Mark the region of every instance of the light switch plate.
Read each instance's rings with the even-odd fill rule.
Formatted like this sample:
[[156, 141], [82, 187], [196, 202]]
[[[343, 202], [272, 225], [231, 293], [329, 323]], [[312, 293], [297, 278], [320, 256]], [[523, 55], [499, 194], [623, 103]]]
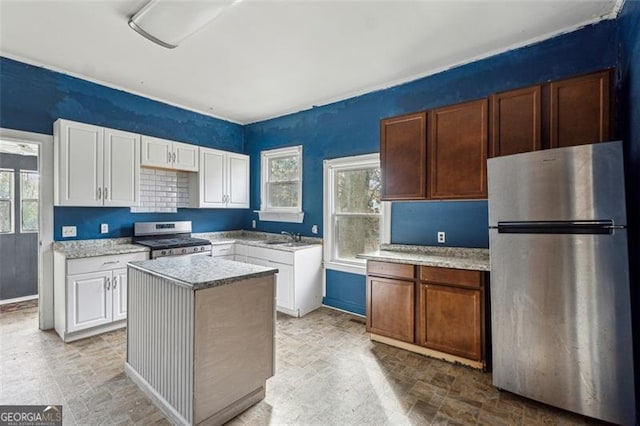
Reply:
[[101, 224], [100, 231], [103, 235], [104, 234], [109, 232], [109, 229], [108, 224]]
[[437, 239], [438, 243], [445, 243], [445, 232], [439, 231], [437, 234]]
[[62, 237], [76, 237], [77, 235], [77, 230], [76, 226], [63, 226], [62, 229]]
[[252, 220], [252, 228], [255, 229], [256, 227], [256, 220]]
[[312, 225], [311, 233], [312, 232], [314, 234], [318, 234], [318, 226], [316, 225]]

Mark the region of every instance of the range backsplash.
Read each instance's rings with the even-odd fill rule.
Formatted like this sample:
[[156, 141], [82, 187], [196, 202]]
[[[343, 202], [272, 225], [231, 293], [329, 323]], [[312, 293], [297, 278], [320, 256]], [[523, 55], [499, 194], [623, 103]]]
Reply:
[[175, 171], [141, 167], [140, 202], [140, 206], [131, 208], [131, 213], [144, 213], [155, 212], [166, 213], [177, 212], [178, 208], [189, 208], [189, 172]]

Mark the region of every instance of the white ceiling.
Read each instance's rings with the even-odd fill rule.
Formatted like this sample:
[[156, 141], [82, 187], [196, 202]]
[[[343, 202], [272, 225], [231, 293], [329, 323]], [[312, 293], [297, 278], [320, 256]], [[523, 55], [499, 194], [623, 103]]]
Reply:
[[615, 18], [623, 0], [447, 0], [243, 0], [227, 10], [206, 27], [172, 50], [159, 47], [128, 28], [127, 21], [148, 0], [72, 1], [0, 0], [0, 55], [32, 63], [238, 123], [249, 123], [290, 113], [409, 81], [464, 63], [527, 44], [601, 20]]

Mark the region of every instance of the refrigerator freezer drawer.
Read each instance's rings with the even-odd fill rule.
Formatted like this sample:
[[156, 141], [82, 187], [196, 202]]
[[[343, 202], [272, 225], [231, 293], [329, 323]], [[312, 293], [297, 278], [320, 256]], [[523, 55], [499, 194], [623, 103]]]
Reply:
[[607, 421], [623, 424], [634, 424], [635, 412], [627, 244], [626, 230], [615, 230], [612, 235], [575, 234], [504, 234], [490, 229], [493, 362], [493, 384], [498, 387], [546, 403]]

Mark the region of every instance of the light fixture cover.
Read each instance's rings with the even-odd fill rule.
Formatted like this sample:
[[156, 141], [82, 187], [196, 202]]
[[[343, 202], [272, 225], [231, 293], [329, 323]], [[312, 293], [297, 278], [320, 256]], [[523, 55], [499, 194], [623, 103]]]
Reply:
[[152, 0], [129, 19], [129, 26], [148, 39], [166, 48], [175, 48], [185, 39], [192, 35], [214, 19], [225, 9], [240, 0], [190, 0], [186, 1], [166, 0]]

